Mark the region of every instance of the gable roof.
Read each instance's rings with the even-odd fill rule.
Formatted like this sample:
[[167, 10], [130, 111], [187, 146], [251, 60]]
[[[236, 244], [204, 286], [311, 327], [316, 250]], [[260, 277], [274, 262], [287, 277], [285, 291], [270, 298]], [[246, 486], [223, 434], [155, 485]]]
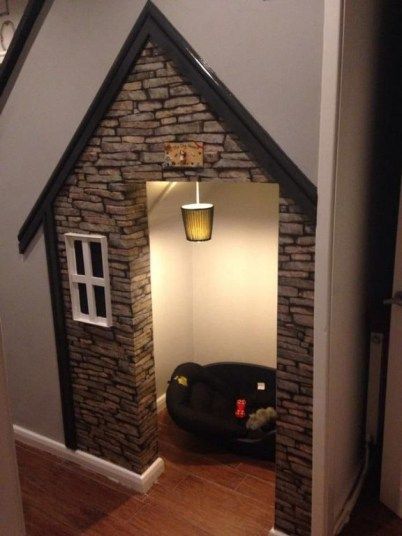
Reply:
[[311, 218], [315, 220], [317, 197], [316, 187], [312, 183], [241, 104], [210, 68], [204, 63], [187, 42], [152, 2], [148, 2], [141, 13], [97, 94], [54, 171], [22, 226], [18, 235], [20, 253], [24, 253], [31, 242], [60, 189], [72, 171], [77, 160], [103, 116], [109, 107], [129, 72], [148, 40], [162, 47], [170, 56], [182, 72], [206, 99], [211, 107], [230, 127], [247, 147], [260, 165], [276, 181], [282, 186], [285, 193], [299, 204]]

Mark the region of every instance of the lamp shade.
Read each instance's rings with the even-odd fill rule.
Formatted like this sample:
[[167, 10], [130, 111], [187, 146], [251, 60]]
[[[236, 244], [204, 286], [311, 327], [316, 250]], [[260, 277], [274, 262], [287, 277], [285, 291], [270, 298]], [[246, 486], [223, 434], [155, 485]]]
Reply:
[[183, 221], [187, 240], [196, 242], [207, 241], [211, 239], [212, 233], [214, 209], [213, 204], [207, 203], [195, 203], [191, 204], [188, 204], [181, 207]]

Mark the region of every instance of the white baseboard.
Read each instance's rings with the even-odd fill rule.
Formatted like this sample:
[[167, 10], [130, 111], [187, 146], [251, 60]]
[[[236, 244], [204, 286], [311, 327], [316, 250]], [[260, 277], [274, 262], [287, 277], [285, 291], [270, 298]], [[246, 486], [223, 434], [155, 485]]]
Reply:
[[268, 535], [271, 536], [288, 536], [287, 534], [283, 532], [276, 529], [274, 528], [276, 527], [272, 527], [269, 532]]
[[164, 394], [157, 398], [157, 411], [158, 413], [162, 411], [166, 408], [166, 393], [164, 393]]
[[50, 453], [58, 457], [77, 463], [86, 469], [102, 475], [135, 491], [141, 493], [146, 493], [164, 471], [164, 462], [162, 458], [158, 457], [148, 469], [144, 473], [139, 474], [97, 457], [80, 450], [73, 451], [61, 443], [14, 424], [14, 435], [16, 440], [31, 446]]

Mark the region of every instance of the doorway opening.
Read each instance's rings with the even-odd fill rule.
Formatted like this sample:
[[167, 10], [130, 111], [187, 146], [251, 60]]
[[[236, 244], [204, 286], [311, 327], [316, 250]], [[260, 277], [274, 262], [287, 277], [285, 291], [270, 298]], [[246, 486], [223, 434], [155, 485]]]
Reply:
[[[180, 206], [193, 202], [196, 184], [192, 182], [147, 182], [147, 195], [153, 325], [153, 337], [160, 454], [184, 474], [205, 479], [206, 486], [220, 484], [256, 500], [255, 489], [260, 489], [259, 501], [273, 516], [275, 488], [275, 418], [278, 304], [279, 193], [278, 184], [260, 183], [218, 183], [213, 181], [200, 184], [200, 201], [215, 206], [212, 239], [205, 242], [186, 241]], [[246, 401], [245, 417], [236, 417], [236, 397], [244, 397]], [[176, 387], [184, 398], [173, 402]], [[176, 378], [189, 383], [177, 385]], [[253, 420], [258, 409], [260, 421]], [[269, 406], [274, 413], [263, 413]]]

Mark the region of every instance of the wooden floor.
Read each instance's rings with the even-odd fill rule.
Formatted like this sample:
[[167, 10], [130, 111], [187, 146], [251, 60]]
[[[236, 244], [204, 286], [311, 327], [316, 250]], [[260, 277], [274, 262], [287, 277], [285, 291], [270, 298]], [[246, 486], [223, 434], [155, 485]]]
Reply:
[[28, 536], [69, 536], [78, 535], [131, 536], [190, 536], [194, 535], [239, 536], [265, 536], [273, 523], [275, 476], [273, 465], [267, 462], [257, 462], [222, 451], [207, 443], [203, 443], [178, 429], [165, 413], [160, 418], [160, 452], [166, 463], [166, 471], [146, 496], [136, 494], [73, 464], [23, 445], [17, 445], [17, 451], [27, 531]]
[[349, 523], [342, 532], [340, 536], [402, 536], [402, 520], [398, 517], [389, 509], [379, 502], [378, 495], [378, 488], [379, 484], [378, 475], [369, 474], [364, 489], [353, 512]]
[[[194, 535], [237, 536], [266, 536], [273, 522], [275, 474], [272, 464], [249, 460], [220, 450], [181, 431], [174, 425], [166, 414], [160, 414], [160, 451], [166, 463], [166, 471], [147, 495], [139, 495], [66, 461], [23, 445], [17, 445], [17, 451], [27, 531], [27, 536], [132, 536], [190, 536]], [[402, 536], [402, 521], [379, 502], [369, 485], [361, 497], [349, 524], [342, 532], [342, 536]]]
[[369, 501], [363, 505], [359, 505], [356, 511], [353, 515], [347, 527], [342, 531], [341, 536], [402, 536], [402, 520], [395, 515], [377, 500], [375, 501]]

